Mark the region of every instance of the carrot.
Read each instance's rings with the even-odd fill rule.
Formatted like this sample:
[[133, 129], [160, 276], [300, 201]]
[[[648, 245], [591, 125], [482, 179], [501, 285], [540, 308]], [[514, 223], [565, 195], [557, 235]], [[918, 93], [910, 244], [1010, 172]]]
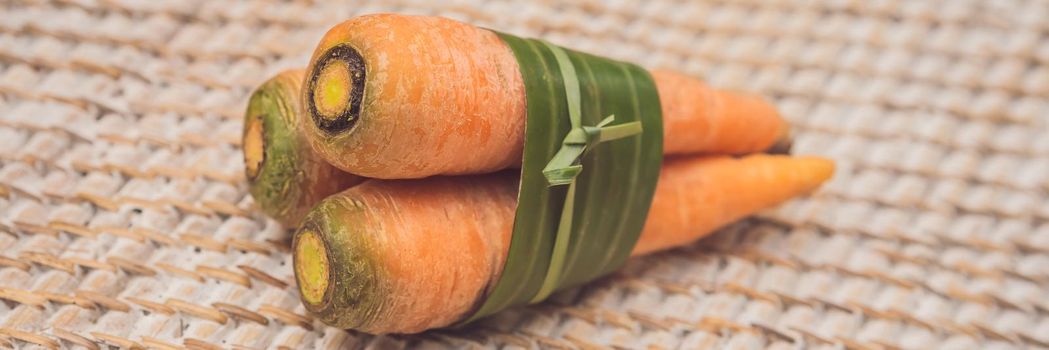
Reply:
[[[479, 176], [437, 177], [420, 180], [370, 181], [324, 200], [310, 213], [293, 241], [294, 269], [305, 307], [330, 325], [373, 333], [410, 333], [449, 325], [463, 318], [477, 307], [499, 276], [508, 253], [516, 203], [517, 178], [509, 173]], [[724, 157], [689, 157], [668, 160], [661, 171], [649, 216], [632, 255], [642, 255], [694, 241], [739, 218], [812, 190], [832, 175], [833, 163], [825, 159], [764, 155], [754, 155], [739, 159]]]
[[664, 119], [664, 154], [706, 153], [711, 154], [745, 154], [769, 149], [776, 142], [786, 139], [787, 126], [773, 106], [760, 97], [755, 95], [715, 89], [696, 79], [672, 71], [654, 70], [652, 74], [658, 88]]
[[363, 178], [340, 171], [316, 156], [301, 132], [299, 95], [304, 71], [300, 69], [282, 72], [259, 86], [250, 97], [244, 119], [243, 140], [245, 171], [250, 186], [249, 190], [260, 208], [286, 226], [295, 228], [310, 207], [329, 195], [361, 182]]
[[640, 239], [632, 253], [633, 257], [685, 244], [705, 235], [722, 226], [816, 188], [833, 174], [834, 163], [826, 159], [811, 157], [794, 157], [757, 154], [738, 159], [725, 157], [667, 159], [663, 165], [653, 201]]
[[[359, 175], [377, 178], [417, 178], [441, 174], [445, 175], [485, 173], [520, 165], [524, 139], [526, 104], [524, 83], [515, 57], [510, 49], [494, 32], [445, 18], [381, 14], [354, 18], [335, 26], [322, 38], [311, 59], [302, 100], [310, 117], [304, 119], [309, 140], [322, 156], [337, 167]], [[787, 124], [770, 104], [755, 96], [714, 89], [693, 78], [667, 71], [656, 71], [652, 73], [660, 96], [665, 126], [665, 152], [669, 154], [702, 153], [741, 154], [765, 150], [786, 133]]]

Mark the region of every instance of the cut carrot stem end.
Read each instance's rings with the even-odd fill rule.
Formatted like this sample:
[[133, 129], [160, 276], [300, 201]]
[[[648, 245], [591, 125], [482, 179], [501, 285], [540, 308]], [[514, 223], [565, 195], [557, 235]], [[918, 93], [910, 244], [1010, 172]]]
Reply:
[[317, 107], [320, 117], [330, 120], [338, 117], [348, 107], [349, 101], [350, 74], [348, 66], [345, 62], [336, 61], [323, 68], [317, 79], [316, 91], [313, 102]]
[[322, 303], [329, 283], [329, 264], [325, 245], [317, 235], [312, 230], [303, 230], [296, 241], [294, 264], [299, 287], [304, 300], [311, 304], [317, 305]]
[[360, 183], [364, 178], [340, 171], [322, 160], [313, 151], [301, 129], [301, 118], [305, 117], [301, 109], [302, 86], [305, 70], [290, 70], [282, 72], [263, 83], [252, 92], [244, 117], [242, 139], [245, 174], [248, 180], [250, 192], [258, 207], [287, 227], [295, 227], [312, 206], [329, 195]]
[[318, 128], [329, 134], [333, 135], [352, 128], [360, 118], [361, 106], [364, 96], [366, 73], [366, 65], [362, 56], [353, 46], [343, 44], [333, 47], [327, 51], [315, 62], [306, 82], [306, 95], [307, 111]]
[[253, 179], [257, 177], [260, 169], [262, 168], [265, 157], [264, 124], [261, 116], [252, 116], [248, 121], [246, 128], [246, 133], [244, 136], [243, 144], [246, 170], [248, 178]]

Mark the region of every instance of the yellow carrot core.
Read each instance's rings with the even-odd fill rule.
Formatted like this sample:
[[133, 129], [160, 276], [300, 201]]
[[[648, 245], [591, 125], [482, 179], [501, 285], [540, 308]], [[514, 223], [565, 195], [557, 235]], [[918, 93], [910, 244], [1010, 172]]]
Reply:
[[348, 64], [343, 61], [332, 61], [324, 67], [317, 77], [315, 92], [313, 95], [313, 102], [316, 107], [318, 114], [322, 117], [330, 120], [340, 117], [344, 111], [350, 108], [350, 89], [352, 85], [351, 74]]
[[295, 247], [294, 264], [299, 287], [304, 300], [312, 304], [321, 304], [323, 300], [329, 281], [329, 266], [327, 254], [324, 244], [312, 230], [305, 230], [299, 236]]
[[265, 159], [265, 143], [262, 117], [258, 116], [250, 119], [248, 123], [247, 130], [243, 140], [244, 156], [245, 165], [248, 178], [253, 179], [257, 176], [262, 165]]

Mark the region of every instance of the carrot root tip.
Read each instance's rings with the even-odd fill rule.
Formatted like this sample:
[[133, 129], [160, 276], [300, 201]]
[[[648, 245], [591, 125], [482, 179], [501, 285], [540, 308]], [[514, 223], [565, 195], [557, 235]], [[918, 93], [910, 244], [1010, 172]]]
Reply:
[[788, 129], [781, 134], [777, 138], [773, 145], [769, 147], [766, 153], [773, 154], [791, 155], [792, 148], [794, 141], [793, 136]]
[[308, 111], [317, 127], [329, 134], [336, 134], [353, 128], [360, 116], [361, 104], [363, 99], [366, 74], [366, 66], [364, 60], [359, 51], [347, 44], [341, 44], [326, 51], [316, 62], [308, 77], [306, 102]]
[[294, 267], [301, 295], [306, 302], [315, 305], [322, 304], [329, 284], [329, 268], [328, 253], [324, 242], [313, 231], [303, 230], [295, 241]]

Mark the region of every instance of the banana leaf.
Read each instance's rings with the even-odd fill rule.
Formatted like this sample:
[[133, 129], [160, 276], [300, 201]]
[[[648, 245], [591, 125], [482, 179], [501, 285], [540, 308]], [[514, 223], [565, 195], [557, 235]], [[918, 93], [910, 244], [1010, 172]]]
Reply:
[[512, 306], [542, 301], [553, 291], [579, 285], [603, 276], [622, 266], [636, 243], [648, 213], [662, 161], [662, 115], [656, 86], [648, 71], [636, 65], [557, 47], [543, 41], [498, 33], [517, 58], [525, 84], [527, 103], [526, 135], [517, 208], [508, 258], [498, 281], [490, 288], [486, 299], [464, 323], [470, 322]]

